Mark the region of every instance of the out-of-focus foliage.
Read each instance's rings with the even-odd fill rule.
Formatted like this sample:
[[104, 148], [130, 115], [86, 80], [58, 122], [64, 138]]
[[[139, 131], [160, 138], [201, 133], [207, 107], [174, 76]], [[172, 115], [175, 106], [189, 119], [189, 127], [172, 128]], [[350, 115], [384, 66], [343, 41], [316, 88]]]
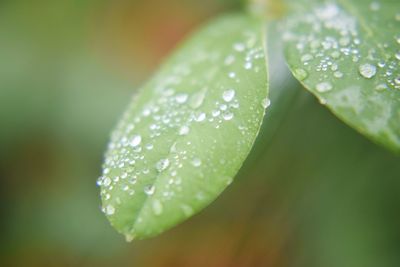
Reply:
[[[101, 158], [109, 133], [133, 92], [168, 51], [191, 29], [217, 12], [234, 7], [236, 3], [225, 1], [167, 1], [139, 1], [9, 1], [0, 2], [0, 149], [0, 215], [0, 266], [212, 266], [305, 266], [309, 267], [332, 266], [338, 267], [373, 266], [397, 267], [400, 262], [400, 220], [397, 205], [400, 200], [398, 158], [374, 145], [336, 119], [292, 80], [282, 64], [272, 63], [282, 69], [280, 79], [273, 82], [294, 95], [286, 112], [273, 108], [274, 99], [279, 97], [279, 92], [271, 91], [271, 111], [285, 120], [262, 131], [269, 141], [260, 138], [253, 153], [232, 185], [223, 196], [207, 209], [183, 225], [154, 239], [127, 244], [110, 226], [100, 210], [100, 202], [95, 182], [100, 172]], [[271, 69], [271, 77], [277, 77]]]

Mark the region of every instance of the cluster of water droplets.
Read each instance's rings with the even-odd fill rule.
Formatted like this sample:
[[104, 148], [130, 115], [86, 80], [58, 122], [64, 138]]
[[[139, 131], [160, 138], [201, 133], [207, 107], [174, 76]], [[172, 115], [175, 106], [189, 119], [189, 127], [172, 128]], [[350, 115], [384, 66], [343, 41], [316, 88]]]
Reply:
[[318, 98], [322, 104], [329, 104], [336, 109], [349, 111], [353, 114], [361, 115], [358, 120], [355, 120], [359, 127], [367, 128], [369, 133], [377, 133], [396, 143], [400, 142], [398, 134], [393, 128], [398, 128], [399, 114], [396, 110], [400, 93], [400, 11], [394, 8], [398, 3], [374, 0], [376, 1], [369, 1], [355, 9], [356, 3], [342, 4], [342, 1], [328, 1], [316, 7], [300, 12], [289, 20], [285, 26], [284, 40], [288, 46], [289, 61], [297, 60], [298, 66], [292, 71], [296, 77], [317, 92]]
[[[378, 1], [369, 2], [368, 10], [369, 14], [365, 18], [366, 22], [357, 21], [356, 17], [334, 1], [332, 1], [310, 10], [305, 16], [303, 12], [290, 20], [286, 26], [288, 30], [284, 36], [285, 41], [292, 43], [300, 56], [300, 61], [303, 66], [294, 70], [295, 75], [299, 80], [304, 80], [318, 72], [319, 82], [315, 85], [315, 90], [321, 93], [328, 92], [335, 89], [335, 80], [348, 79], [354, 79], [356, 73], [363, 79], [371, 80], [375, 90], [380, 92], [392, 89], [400, 89], [400, 74], [399, 70], [400, 62], [400, 35], [389, 36], [386, 40], [377, 40], [382, 36], [374, 35], [373, 30], [379, 29], [379, 25], [374, 28], [374, 23], [387, 14], [380, 14], [382, 4]], [[389, 23], [392, 28], [400, 28], [399, 18], [400, 13], [396, 13]], [[397, 50], [393, 53], [389, 48], [397, 45]], [[363, 23], [368, 25], [359, 25]]]
[[[238, 75], [238, 71], [249, 73], [258, 73], [266, 70], [259, 67], [265, 65], [264, 52], [257, 34], [246, 30], [240, 39], [234, 42], [230, 48], [216, 53], [206, 45], [200, 44], [194, 47], [190, 53], [184, 53], [181, 58], [177, 54], [172, 65], [158, 73], [154, 81], [137, 96], [112, 135], [105, 158], [102, 175], [97, 182], [100, 187], [103, 200], [103, 212], [110, 216], [116, 214], [123, 201], [132, 198], [151, 198], [151, 207], [155, 215], [162, 215], [166, 201], [172, 200], [183, 191], [185, 179], [201, 179], [205, 176], [200, 167], [208, 164], [210, 168], [204, 170], [213, 171], [208, 158], [201, 157], [196, 153], [202, 137], [194, 130], [206, 127], [218, 130], [228, 125], [236, 128], [245, 136], [250, 128], [256, 127], [264, 110], [254, 106], [246, 107], [254, 112], [248, 120], [235, 119], [241, 112], [241, 99], [246, 99], [246, 92], [237, 91], [237, 86], [241, 85], [243, 75]], [[180, 203], [181, 212], [186, 216], [192, 215], [194, 209], [190, 203]], [[201, 202], [207, 194], [199, 190], [193, 197]], [[226, 164], [233, 155], [223, 155], [218, 164]], [[210, 151], [217, 149], [216, 138], [213, 143], [205, 144]], [[259, 102], [264, 108], [269, 107], [269, 99], [264, 99]], [[180, 173], [187, 174], [183, 169], [189, 169], [192, 177], [185, 177]], [[238, 142], [238, 146], [248, 141], [245, 137]], [[142, 218], [137, 218], [136, 222], [140, 223]], [[191, 58], [186, 57], [190, 54]]]

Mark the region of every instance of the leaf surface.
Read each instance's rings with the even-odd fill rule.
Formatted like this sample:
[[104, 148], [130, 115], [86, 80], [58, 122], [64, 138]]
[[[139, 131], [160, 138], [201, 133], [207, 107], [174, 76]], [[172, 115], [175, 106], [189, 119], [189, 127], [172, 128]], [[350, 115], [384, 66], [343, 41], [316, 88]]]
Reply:
[[196, 213], [215, 199], [231, 182], [249, 153], [259, 131], [267, 103], [267, 80], [266, 61], [263, 42], [263, 23], [245, 15], [236, 14], [225, 16], [213, 21], [189, 38], [165, 63], [154, 77], [136, 94], [113, 134], [106, 153], [102, 176], [98, 180], [101, 190], [102, 204], [104, 212], [113, 226], [129, 240], [152, 237], [170, 228]]
[[336, 115], [361, 133], [395, 151], [400, 152], [400, 1], [394, 1], [334, 0], [330, 1], [314, 0], [286, 0], [291, 10], [291, 14], [285, 23], [285, 53], [289, 67], [297, 79]]

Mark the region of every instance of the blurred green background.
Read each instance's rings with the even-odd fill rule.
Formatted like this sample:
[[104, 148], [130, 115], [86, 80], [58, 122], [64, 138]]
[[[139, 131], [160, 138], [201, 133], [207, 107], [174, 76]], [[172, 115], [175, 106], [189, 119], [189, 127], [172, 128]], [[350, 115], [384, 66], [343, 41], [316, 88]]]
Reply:
[[169, 0], [117, 1], [95, 0], [1, 0], [0, 5], [0, 212], [0, 266], [194, 266], [221, 267], [225, 266], [320, 267], [400, 267], [400, 159], [372, 143], [339, 121], [291, 78], [280, 59], [275, 57], [280, 46], [274, 47], [271, 57], [272, 107], [266, 118], [262, 133], [251, 155], [235, 181], [220, 198], [205, 210], [185, 223], [158, 237], [148, 240], [128, 243], [111, 228], [100, 210], [99, 190], [95, 185], [110, 132], [134, 92], [154, 71], [165, 55], [189, 32], [212, 16], [240, 8], [240, 0]]

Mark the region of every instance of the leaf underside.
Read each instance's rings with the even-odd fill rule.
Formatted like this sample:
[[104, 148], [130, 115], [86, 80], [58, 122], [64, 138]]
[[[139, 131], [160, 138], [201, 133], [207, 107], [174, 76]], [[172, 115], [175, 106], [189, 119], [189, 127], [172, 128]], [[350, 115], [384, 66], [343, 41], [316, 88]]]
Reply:
[[329, 1], [315, 0], [286, 0], [291, 10], [291, 14], [284, 24], [285, 31], [284, 35], [286, 59], [292, 72], [297, 79], [336, 115], [348, 124], [376, 142], [384, 145], [393, 151], [400, 152], [400, 1], [333, 0]]
[[181, 46], [163, 65], [159, 71], [135, 96], [112, 135], [105, 157], [102, 175], [97, 182], [101, 187], [102, 207], [111, 224], [129, 240], [152, 237], [172, 227], [199, 211], [215, 199], [230, 183], [250, 151], [257, 135], [268, 103], [267, 94], [267, 76], [262, 23], [245, 15], [236, 14], [224, 16], [208, 24]]

